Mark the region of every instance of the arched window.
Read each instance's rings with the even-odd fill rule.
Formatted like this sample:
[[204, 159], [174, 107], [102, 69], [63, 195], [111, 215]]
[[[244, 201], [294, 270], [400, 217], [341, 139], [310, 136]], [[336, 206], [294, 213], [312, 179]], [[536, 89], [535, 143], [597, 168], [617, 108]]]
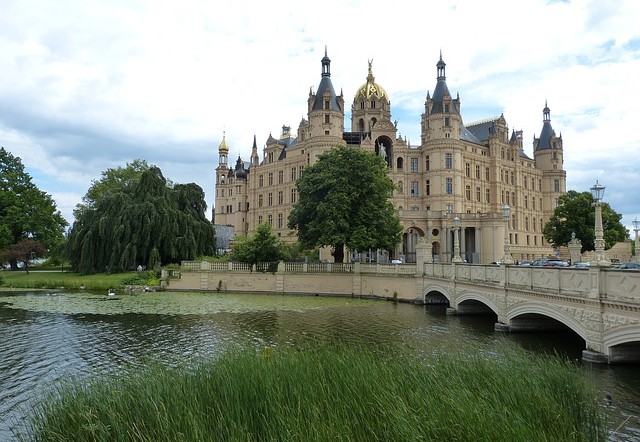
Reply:
[[400, 157], [398, 158], [397, 159], [397, 170], [402, 170], [403, 168], [403, 159], [404, 158]]
[[[359, 119], [358, 124], [358, 131], [360, 132], [364, 132], [365, 130], [364, 121], [363, 119]], [[363, 104], [364, 106], [364, 101]]]

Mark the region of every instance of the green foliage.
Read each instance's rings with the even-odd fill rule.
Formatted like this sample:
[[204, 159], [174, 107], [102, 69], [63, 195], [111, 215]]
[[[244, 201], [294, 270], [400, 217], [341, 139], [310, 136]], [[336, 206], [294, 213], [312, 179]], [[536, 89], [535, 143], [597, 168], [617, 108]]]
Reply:
[[[555, 247], [566, 246], [571, 239], [573, 232], [582, 244], [582, 252], [595, 249], [595, 210], [593, 206], [594, 200], [590, 192], [579, 192], [572, 190], [559, 197], [559, 203], [549, 221], [545, 224], [543, 232], [546, 240]], [[618, 242], [626, 240], [630, 234], [621, 222], [622, 216], [615, 212], [606, 202], [601, 205], [605, 244], [605, 248], [610, 248]]]
[[[31, 177], [25, 170], [20, 158], [14, 156], [4, 148], [0, 148], [0, 250], [17, 243], [22, 239], [31, 238], [42, 244], [45, 249], [52, 249], [64, 241], [63, 232], [67, 223], [58, 210], [55, 203], [50, 195], [36, 187], [31, 181]], [[12, 262], [13, 269], [16, 263]]]
[[214, 228], [205, 217], [204, 191], [196, 184], [179, 184], [169, 187], [159, 168], [152, 166], [140, 174], [138, 181], [133, 184], [128, 180], [119, 188], [110, 188], [112, 192], [93, 200], [93, 204], [76, 211], [76, 219], [70, 232], [67, 252], [73, 268], [82, 274], [101, 272], [118, 272], [133, 269], [140, 264], [155, 269], [165, 263], [193, 260], [196, 256], [213, 254], [215, 247]]
[[140, 179], [143, 173], [149, 170], [150, 166], [145, 160], [137, 159], [130, 163], [127, 163], [125, 167], [110, 168], [102, 172], [100, 180], [92, 180], [92, 183], [86, 194], [82, 199], [83, 203], [76, 206], [74, 214], [77, 219], [84, 210], [94, 208], [107, 196], [115, 193], [133, 189]]
[[292, 209], [288, 222], [289, 228], [297, 229], [300, 243], [306, 248], [333, 246], [336, 261], [342, 262], [343, 244], [353, 250], [380, 249], [389, 249], [397, 245], [401, 240], [402, 228], [389, 196], [395, 188], [387, 173], [387, 165], [382, 158], [361, 150], [347, 147], [339, 147], [321, 155], [316, 163], [306, 168], [296, 183], [299, 199]]
[[170, 263], [162, 267], [165, 269], [168, 270], [180, 270], [180, 264], [176, 263]]
[[122, 281], [122, 285], [133, 285], [156, 286], [160, 286], [160, 272], [153, 270], [145, 270], [147, 271], [137, 272], [136, 274], [123, 279]]
[[552, 357], [527, 355], [523, 352], [492, 354], [412, 354], [402, 348], [379, 351], [370, 347], [354, 348], [322, 344], [311, 348], [266, 348], [262, 350], [230, 351], [213, 361], [204, 361], [175, 368], [166, 368], [159, 365], [123, 372], [89, 382], [80, 378], [62, 385], [36, 404], [33, 415], [21, 440], [53, 441], [67, 440], [96, 441], [128, 440], [133, 441], [327, 441], [334, 440], [369, 441], [607, 441], [606, 421], [593, 388], [577, 368]]
[[211, 263], [228, 262], [230, 261], [230, 256], [226, 254], [222, 255], [216, 256], [200, 256], [196, 258], [196, 261], [203, 261]]
[[287, 260], [290, 258], [289, 249], [283, 241], [279, 240], [272, 230], [268, 223], [263, 223], [257, 227], [255, 231], [251, 236], [234, 238], [232, 249], [232, 253], [234, 260], [251, 264], [275, 262], [282, 260]]
[[320, 256], [319, 248], [316, 247], [311, 249], [304, 247], [299, 241], [294, 243], [287, 243], [286, 246], [288, 250], [289, 259], [295, 261], [301, 261], [306, 259], [309, 262], [319, 262]]

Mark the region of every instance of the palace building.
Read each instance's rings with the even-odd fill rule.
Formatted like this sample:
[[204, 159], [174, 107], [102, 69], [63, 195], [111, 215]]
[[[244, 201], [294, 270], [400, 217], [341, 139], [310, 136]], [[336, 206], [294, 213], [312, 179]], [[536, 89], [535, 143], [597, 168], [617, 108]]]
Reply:
[[515, 261], [528, 260], [554, 253], [543, 237], [543, 227], [552, 214], [559, 196], [566, 192], [566, 173], [563, 168], [563, 142], [551, 126], [550, 111], [546, 104], [542, 112], [542, 126], [539, 137], [534, 137], [532, 159], [523, 151], [522, 131], [510, 130], [503, 115], [467, 125], [463, 124], [461, 98], [452, 96], [446, 83], [445, 64], [441, 56], [436, 65], [436, 84], [432, 94], [428, 91], [421, 119], [420, 145], [411, 145], [398, 134], [397, 124], [393, 123], [389, 96], [383, 87], [376, 83], [370, 61], [365, 82], [356, 92], [351, 105], [351, 131], [344, 131], [345, 101], [342, 93], [337, 95], [332, 84], [329, 58], [326, 51], [321, 63], [321, 77], [316, 92], [310, 91], [307, 100], [307, 117], [301, 120], [295, 133], [289, 126], [283, 126], [279, 138], [269, 135], [260, 156], [254, 134], [251, 156], [247, 161], [239, 157], [234, 165], [229, 163], [229, 148], [224, 135], [219, 147], [219, 163], [216, 169], [215, 200], [212, 220], [216, 226], [231, 226], [235, 235], [250, 235], [259, 224], [267, 222], [283, 240], [296, 241], [296, 232], [287, 228], [288, 216], [297, 199], [295, 182], [304, 172], [306, 166], [314, 163], [319, 155], [337, 146], [347, 146], [368, 151], [383, 157], [388, 164], [390, 177], [397, 187], [391, 199], [404, 229], [402, 242], [394, 250], [344, 254], [350, 259], [384, 262], [393, 258], [415, 263], [417, 245], [421, 242], [429, 247], [434, 261], [449, 262], [455, 258], [470, 263], [500, 262], [509, 252]]

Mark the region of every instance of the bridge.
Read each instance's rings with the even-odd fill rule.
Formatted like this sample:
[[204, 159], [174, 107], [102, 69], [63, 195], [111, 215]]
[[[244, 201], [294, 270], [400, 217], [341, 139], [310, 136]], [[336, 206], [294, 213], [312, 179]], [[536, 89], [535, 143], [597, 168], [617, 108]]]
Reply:
[[570, 329], [584, 340], [583, 360], [606, 363], [640, 363], [640, 272], [597, 267], [587, 269], [502, 266], [426, 262], [422, 258], [415, 264], [392, 265], [355, 263], [349, 264], [319, 263], [273, 263], [262, 268], [242, 263], [183, 262], [179, 271], [163, 271], [163, 284], [172, 290], [256, 292], [364, 297], [389, 299], [420, 304], [437, 303], [448, 304], [447, 313], [460, 315], [481, 314], [493, 314], [496, 318], [495, 330], [509, 332], [528, 332]]

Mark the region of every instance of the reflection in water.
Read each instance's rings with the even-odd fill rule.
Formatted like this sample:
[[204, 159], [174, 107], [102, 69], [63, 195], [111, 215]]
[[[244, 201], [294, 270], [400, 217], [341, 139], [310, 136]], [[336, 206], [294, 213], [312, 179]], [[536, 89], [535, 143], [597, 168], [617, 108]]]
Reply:
[[[524, 347], [536, 352], [559, 350], [571, 360], [579, 359], [584, 342], [571, 333], [535, 334], [494, 333], [495, 316], [447, 316], [443, 306], [422, 306], [346, 298], [303, 297], [272, 295], [253, 295], [152, 293], [109, 300], [103, 295], [87, 293], [0, 293], [0, 441], [12, 440], [12, 429], [24, 418], [29, 399], [35, 398], [57, 381], [72, 375], [87, 377], [95, 374], [126, 370], [154, 361], [169, 365], [181, 364], [201, 358], [211, 358], [233, 345], [269, 346], [310, 344], [320, 341], [360, 343], [368, 346], [405, 345], [422, 352], [446, 351], [463, 352], [471, 346], [490, 346], [505, 338], [518, 342]], [[612, 404], [603, 401], [603, 406], [610, 407], [613, 428], [624, 422], [621, 433], [612, 440], [640, 439], [640, 400], [635, 393], [639, 391], [640, 381], [637, 368], [587, 365], [585, 369], [599, 390], [612, 392]]]

